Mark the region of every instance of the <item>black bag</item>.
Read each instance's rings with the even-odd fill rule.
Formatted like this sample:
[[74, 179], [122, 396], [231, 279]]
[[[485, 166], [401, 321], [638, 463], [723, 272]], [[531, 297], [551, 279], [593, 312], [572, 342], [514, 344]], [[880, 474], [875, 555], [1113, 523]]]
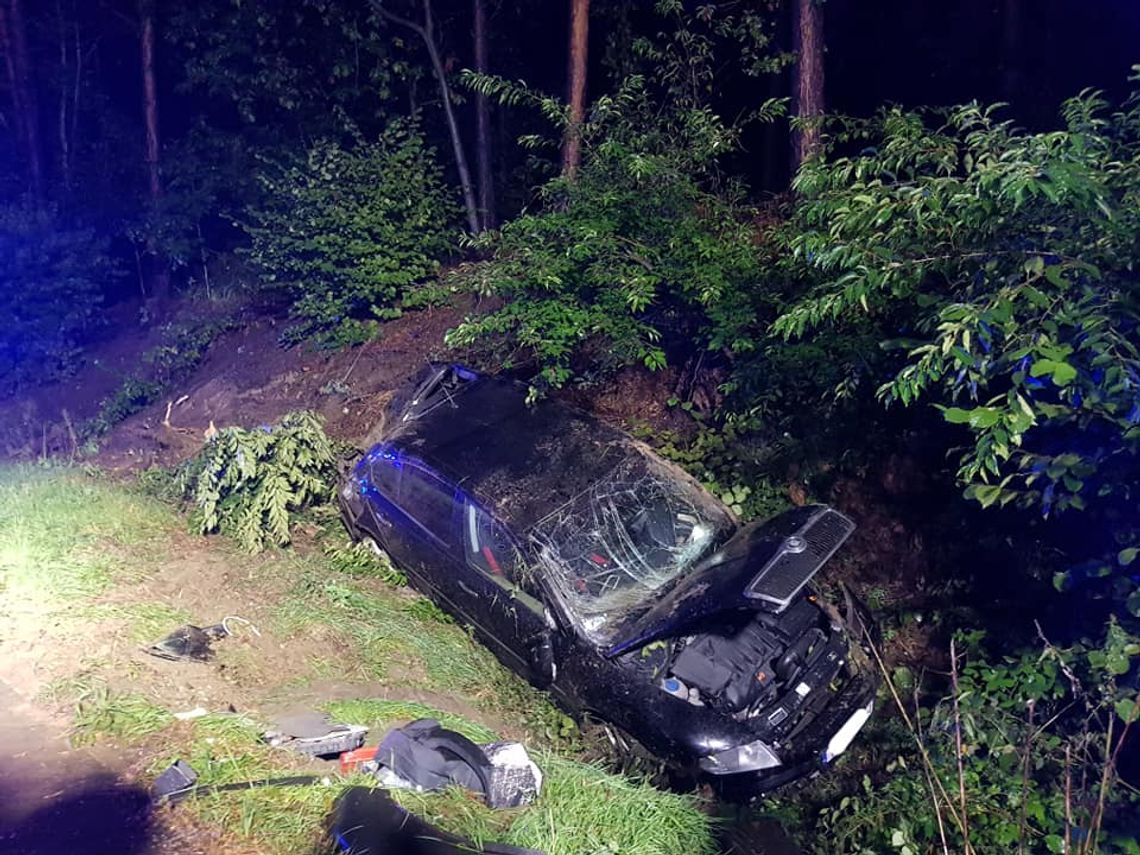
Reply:
[[401, 727], [390, 730], [381, 741], [375, 756], [375, 761], [388, 769], [400, 778], [424, 790], [433, 791], [455, 784], [485, 796], [489, 795], [492, 770], [490, 762], [479, 746], [457, 732], [443, 728], [438, 721], [431, 719], [419, 719]]
[[384, 790], [361, 787], [352, 787], [345, 790], [334, 803], [330, 833], [333, 852], [354, 855], [471, 855], [478, 852], [487, 855], [543, 855], [538, 851], [493, 843], [479, 844], [434, 828], [425, 821], [407, 812], [393, 801]]

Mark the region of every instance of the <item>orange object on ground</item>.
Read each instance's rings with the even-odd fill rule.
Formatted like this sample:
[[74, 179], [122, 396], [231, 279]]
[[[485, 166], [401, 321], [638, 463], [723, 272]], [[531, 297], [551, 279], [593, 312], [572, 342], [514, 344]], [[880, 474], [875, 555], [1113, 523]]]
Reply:
[[371, 761], [375, 758], [378, 746], [367, 746], [342, 753], [339, 759], [340, 767], [342, 774], [349, 774], [357, 770], [359, 766], [366, 762]]

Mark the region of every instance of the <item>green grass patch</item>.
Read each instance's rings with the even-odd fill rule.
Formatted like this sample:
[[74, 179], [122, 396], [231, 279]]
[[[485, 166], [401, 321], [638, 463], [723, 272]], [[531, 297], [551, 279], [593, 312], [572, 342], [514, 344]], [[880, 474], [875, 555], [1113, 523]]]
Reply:
[[[441, 793], [391, 792], [395, 799], [412, 812], [439, 827], [478, 842], [500, 841], [557, 855], [620, 853], [624, 855], [698, 855], [714, 851], [711, 821], [692, 797], [659, 791], [648, 784], [614, 775], [599, 768], [540, 750], [533, 754], [544, 774], [543, 793], [533, 806], [494, 812], [473, 794], [455, 788]], [[332, 777], [328, 785], [250, 789], [207, 795], [183, 804], [206, 822], [235, 832], [280, 855], [311, 855], [335, 797], [346, 786], [372, 784], [371, 779], [361, 776], [345, 779]], [[190, 738], [180, 751], [151, 766], [154, 775], [180, 755], [199, 773], [201, 785], [267, 780], [296, 773], [297, 760], [285, 750], [269, 748], [260, 741], [260, 728], [251, 720], [235, 715], [210, 715], [190, 723]], [[375, 744], [390, 726], [429, 716], [481, 743], [496, 740], [497, 734], [479, 724], [419, 703], [371, 699], [333, 701], [327, 707], [334, 719], [367, 724], [371, 729], [368, 743]]]
[[20, 466], [0, 468], [0, 591], [9, 596], [38, 600], [73, 599], [95, 596], [116, 581], [143, 577], [158, 561], [160, 546], [177, 523], [171, 512], [146, 497], [75, 468], [48, 469]]
[[73, 687], [75, 708], [73, 720], [72, 742], [77, 745], [92, 744], [105, 736], [126, 741], [137, 741], [170, 725], [175, 720], [168, 711], [142, 695], [134, 692], [115, 691], [102, 682], [93, 680], [89, 682], [77, 682]]
[[379, 699], [352, 699], [332, 702], [324, 706], [334, 721], [367, 726], [374, 741], [391, 727], [422, 718], [434, 718], [445, 727], [456, 731], [478, 743], [486, 743], [498, 739], [497, 735], [487, 727], [470, 721], [461, 716], [438, 710], [426, 705], [415, 702]]
[[497, 712], [537, 714], [539, 718], [556, 715], [547, 698], [502, 666], [488, 649], [474, 641], [461, 626], [440, 620], [438, 610], [423, 604], [429, 602], [409, 592], [384, 589], [351, 580], [321, 578], [318, 572], [308, 573], [296, 592], [280, 608], [278, 616], [284, 632], [320, 625], [334, 630], [354, 646], [357, 658], [375, 678], [399, 680], [399, 675], [391, 673], [391, 663], [398, 662], [402, 667], [426, 675], [430, 689], [467, 696], [476, 706]]

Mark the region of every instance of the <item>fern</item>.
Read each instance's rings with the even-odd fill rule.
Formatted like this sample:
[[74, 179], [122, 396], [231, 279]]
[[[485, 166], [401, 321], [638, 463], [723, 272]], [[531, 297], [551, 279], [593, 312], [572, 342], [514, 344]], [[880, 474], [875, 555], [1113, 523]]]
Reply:
[[184, 494], [196, 507], [196, 526], [202, 534], [221, 532], [232, 535], [248, 550], [255, 553], [270, 544], [282, 546], [291, 543], [291, 523], [293, 515], [309, 506], [324, 503], [330, 498], [336, 474], [337, 448], [323, 430], [321, 419], [311, 412], [296, 412], [285, 415], [277, 426], [249, 430], [234, 426], [220, 431], [197, 456], [185, 464], [180, 474]]

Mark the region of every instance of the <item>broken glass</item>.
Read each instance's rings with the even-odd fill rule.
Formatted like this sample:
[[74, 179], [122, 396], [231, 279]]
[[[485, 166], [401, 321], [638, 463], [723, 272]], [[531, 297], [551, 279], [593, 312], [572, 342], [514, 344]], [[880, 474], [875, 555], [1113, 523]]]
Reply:
[[545, 569], [557, 593], [587, 636], [600, 644], [608, 639], [631, 612], [647, 604], [662, 587], [685, 572], [730, 534], [734, 524], [725, 509], [689, 478], [637, 452], [622, 462], [612, 473], [536, 524], [530, 534], [544, 556]]

